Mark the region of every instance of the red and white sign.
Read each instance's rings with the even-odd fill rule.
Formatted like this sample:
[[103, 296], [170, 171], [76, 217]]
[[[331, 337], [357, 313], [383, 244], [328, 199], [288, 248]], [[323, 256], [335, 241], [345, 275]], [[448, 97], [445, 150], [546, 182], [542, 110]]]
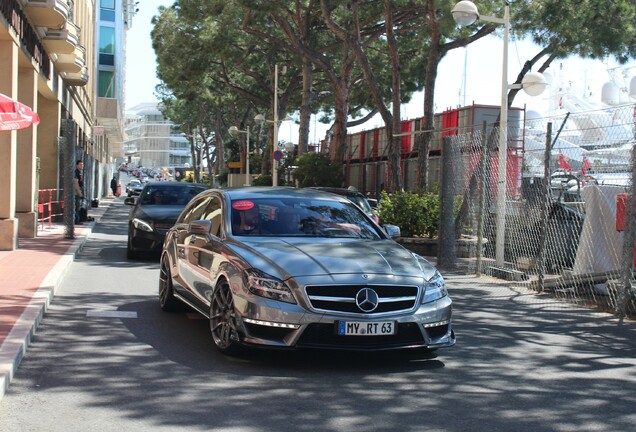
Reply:
[[246, 200], [241, 200], [232, 203], [232, 208], [239, 211], [243, 211], [252, 209], [255, 205], [252, 201]]

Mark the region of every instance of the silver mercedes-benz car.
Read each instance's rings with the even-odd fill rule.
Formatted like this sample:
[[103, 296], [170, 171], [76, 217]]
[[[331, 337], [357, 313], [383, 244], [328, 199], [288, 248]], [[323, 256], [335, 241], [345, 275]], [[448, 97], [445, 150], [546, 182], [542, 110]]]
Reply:
[[159, 299], [162, 310], [173, 311], [185, 303], [209, 319], [213, 342], [221, 352], [232, 353], [246, 346], [258, 346], [276, 348], [312, 348], [354, 350], [381, 350], [415, 348], [435, 349], [455, 345], [455, 336], [451, 325], [452, 305], [442, 275], [425, 259], [404, 248], [390, 238], [399, 236], [399, 228], [388, 225], [382, 228], [345, 197], [315, 190], [278, 187], [247, 187], [231, 189], [210, 189], [199, 194], [186, 206], [166, 236], [160, 263]]

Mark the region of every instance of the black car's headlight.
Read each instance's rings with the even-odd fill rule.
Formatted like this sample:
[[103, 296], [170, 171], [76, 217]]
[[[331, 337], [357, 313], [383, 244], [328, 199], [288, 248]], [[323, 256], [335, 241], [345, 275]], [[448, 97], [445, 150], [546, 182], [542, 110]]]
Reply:
[[255, 269], [248, 269], [244, 273], [246, 285], [250, 293], [254, 294], [258, 296], [289, 303], [296, 303], [291, 291], [284, 282], [280, 280]]
[[153, 232], [153, 228], [152, 225], [147, 222], [143, 220], [138, 218], [134, 218], [132, 221], [134, 227], [137, 229], [142, 231]]
[[441, 274], [437, 270], [432, 278], [426, 282], [425, 287], [425, 291], [424, 296], [422, 304], [429, 303], [447, 296], [447, 292], [444, 280]]

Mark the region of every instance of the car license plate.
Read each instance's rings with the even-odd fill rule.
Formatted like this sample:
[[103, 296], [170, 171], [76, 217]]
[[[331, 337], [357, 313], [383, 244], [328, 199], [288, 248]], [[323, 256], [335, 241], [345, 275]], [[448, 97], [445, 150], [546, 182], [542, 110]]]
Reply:
[[347, 321], [339, 321], [338, 326], [338, 334], [344, 336], [349, 336], [353, 335], [360, 336], [393, 335], [396, 333], [396, 325], [395, 321], [379, 322], [369, 322]]

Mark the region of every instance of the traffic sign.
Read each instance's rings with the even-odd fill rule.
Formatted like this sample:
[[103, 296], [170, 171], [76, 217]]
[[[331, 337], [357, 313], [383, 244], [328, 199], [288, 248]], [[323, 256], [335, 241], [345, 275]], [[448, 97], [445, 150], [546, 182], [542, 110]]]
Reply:
[[279, 150], [275, 150], [273, 154], [273, 158], [278, 161], [282, 160], [283, 156], [283, 152]]

